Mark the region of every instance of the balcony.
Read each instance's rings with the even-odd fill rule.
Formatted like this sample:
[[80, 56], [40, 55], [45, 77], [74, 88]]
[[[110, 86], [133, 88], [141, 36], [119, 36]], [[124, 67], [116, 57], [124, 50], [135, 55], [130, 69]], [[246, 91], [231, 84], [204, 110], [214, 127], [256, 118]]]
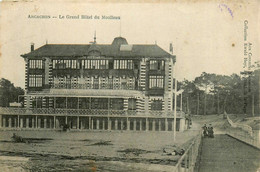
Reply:
[[52, 83], [51, 88], [56, 89], [105, 89], [122, 90], [138, 90], [138, 87], [134, 87], [136, 86], [133, 84], [118, 84], [106, 83], [98, 84], [100, 83], [95, 84], [89, 83], [85, 84], [81, 84], [75, 83], [76, 84], [70, 83], [60, 83], [58, 84], [53, 84]]
[[[148, 111], [147, 113], [143, 112], [139, 112], [134, 110], [121, 110], [93, 109], [60, 109], [40, 108], [30, 109], [22, 108], [18, 108], [0, 107], [0, 115], [45, 115], [43, 114], [50, 115], [73, 115], [78, 116], [76, 115], [93, 116], [108, 116], [106, 117], [112, 116], [139, 117], [153, 117], [157, 118], [162, 117], [174, 117], [174, 112], [172, 111], [166, 112], [168, 113], [161, 111]], [[177, 112], [177, 118], [181, 118], [185, 115], [181, 112]]]
[[154, 96], [160, 96], [164, 94], [164, 88], [152, 88], [151, 90], [151, 88], [147, 91], [147, 95]]

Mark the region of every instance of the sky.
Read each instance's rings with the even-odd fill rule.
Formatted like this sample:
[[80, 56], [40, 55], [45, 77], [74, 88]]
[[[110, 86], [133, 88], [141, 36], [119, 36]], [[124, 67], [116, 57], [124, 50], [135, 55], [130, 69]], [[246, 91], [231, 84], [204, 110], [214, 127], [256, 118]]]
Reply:
[[[214, 73], [224, 75], [230, 75], [233, 73], [238, 73], [243, 70], [244, 52], [244, 48], [245, 20], [248, 21], [246, 30], [247, 36], [247, 41], [252, 43], [252, 62], [259, 60], [259, 37], [258, 32], [260, 16], [259, 1], [255, 0], [249, 3], [244, 0], [237, 0], [232, 2], [226, 1], [194, 1], [187, 3], [189, 1], [158, 3], [163, 1], [156, 1], [147, 3], [139, 3], [131, 1], [127, 3], [118, 3], [108, 1], [97, 3], [82, 1], [53, 1], [39, 2], [35, 1], [1, 2], [0, 10], [0, 51], [0, 76], [9, 80], [17, 86], [24, 88], [25, 63], [21, 55], [29, 52], [31, 43], [35, 43], [35, 48], [39, 48], [48, 42], [48, 44], [87, 44], [93, 40], [95, 30], [98, 44], [110, 44], [116, 36], [120, 36], [125, 37], [129, 44], [156, 44], [165, 50], [169, 52], [169, 43], [173, 44], [174, 53], [177, 57], [176, 70], [177, 79], [181, 80], [185, 79], [192, 80], [203, 72]], [[120, 20], [112, 19], [66, 19], [67, 15], [73, 16], [82, 15], [103, 16], [120, 16]], [[50, 19], [29, 18], [28, 15], [50, 15]], [[64, 19], [60, 19], [59, 16], [64, 16]], [[58, 18], [51, 18], [54, 16]]]

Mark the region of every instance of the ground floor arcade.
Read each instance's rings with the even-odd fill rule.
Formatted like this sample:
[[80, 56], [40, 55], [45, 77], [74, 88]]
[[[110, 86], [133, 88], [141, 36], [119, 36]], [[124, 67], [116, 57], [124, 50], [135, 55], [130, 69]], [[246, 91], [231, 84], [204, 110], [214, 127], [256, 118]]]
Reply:
[[[169, 118], [165, 117], [129, 117], [109, 116], [111, 117], [103, 116], [69, 116], [59, 115], [55, 116], [51, 115], [0, 115], [0, 127], [3, 128], [31, 129], [55, 129], [60, 130], [65, 124], [69, 125], [70, 129], [75, 130], [122, 130], [145, 131], [173, 131], [174, 122], [174, 118], [170, 117]], [[176, 131], [183, 131], [185, 128], [185, 119], [181, 118], [176, 118]]]

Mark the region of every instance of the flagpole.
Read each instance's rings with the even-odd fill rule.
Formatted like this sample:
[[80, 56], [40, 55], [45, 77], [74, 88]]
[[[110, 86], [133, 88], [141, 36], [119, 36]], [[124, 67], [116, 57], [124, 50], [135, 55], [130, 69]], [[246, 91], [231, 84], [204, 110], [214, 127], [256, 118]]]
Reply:
[[177, 111], [177, 80], [176, 75], [177, 77], [176, 73], [177, 69], [176, 71], [176, 60], [175, 63], [174, 69], [175, 79], [175, 86], [174, 90], [175, 88], [174, 95], [174, 122], [173, 127], [174, 139], [174, 143], [176, 140], [176, 125]]
[[[176, 78], [177, 74], [176, 76], [177, 71], [176, 64], [176, 54], [175, 56], [174, 71], [175, 81], [174, 96], [174, 121], [173, 125], [174, 143], [176, 140], [176, 126], [177, 110], [177, 93], [178, 95], [177, 90], [177, 76]], [[173, 56], [173, 47], [171, 42], [170, 44], [170, 51], [172, 54]], [[177, 41], [175, 41], [176, 43], [177, 45]], [[175, 51], [176, 53], [176, 50]]]
[[[174, 96], [174, 117], [173, 128], [174, 140], [175, 143], [176, 139], [176, 126], [177, 110], [177, 79], [176, 75], [177, 77], [176, 72], [177, 72], [176, 65], [176, 55], [175, 56], [174, 71], [175, 81]], [[170, 47], [170, 51], [172, 54], [173, 56], [173, 47], [171, 42]], [[175, 54], [176, 54], [176, 50], [175, 49]], [[177, 41], [175, 41], [176, 43], [177, 45]]]

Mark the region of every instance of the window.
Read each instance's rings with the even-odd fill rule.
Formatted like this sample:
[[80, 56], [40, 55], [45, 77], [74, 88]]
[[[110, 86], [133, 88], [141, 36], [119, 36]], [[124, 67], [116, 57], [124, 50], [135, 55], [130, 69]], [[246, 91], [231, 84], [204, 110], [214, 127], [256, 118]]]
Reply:
[[57, 67], [57, 60], [53, 60], [53, 69], [56, 69]]
[[128, 60], [127, 63], [127, 69], [133, 69], [133, 61], [132, 60]]
[[120, 78], [118, 77], [114, 77], [113, 80], [113, 89], [120, 89]]
[[114, 63], [114, 69], [119, 69], [119, 64], [120, 60], [115, 60]]
[[56, 69], [63, 69], [66, 67], [66, 63], [65, 65], [64, 60], [53, 60], [53, 68]]
[[64, 60], [65, 69], [66, 68], [71, 68], [71, 65], [70, 60]]
[[124, 102], [122, 98], [111, 98], [110, 101], [110, 107], [108, 108], [115, 110], [123, 110]]
[[83, 60], [84, 65], [83, 63], [82, 67], [83, 65], [83, 69], [90, 69], [91, 60]]
[[150, 76], [149, 79], [149, 88], [163, 88], [164, 82], [164, 77], [162, 76]]
[[129, 98], [128, 101], [128, 110], [136, 110], [136, 99], [133, 98]]
[[88, 61], [90, 62], [90, 69], [99, 69], [99, 62], [96, 60], [92, 60]]
[[99, 78], [100, 77], [97, 76], [93, 77], [93, 89], [99, 89]]
[[100, 80], [101, 84], [100, 82], [100, 88], [102, 89], [106, 89], [107, 87], [107, 78], [105, 77], [101, 77]]
[[53, 69], [76, 69], [78, 68], [77, 64], [77, 60], [53, 60]]
[[158, 110], [162, 110], [162, 100], [153, 100], [153, 102], [151, 104], [151, 110], [157, 111]]
[[108, 60], [100, 60], [100, 69], [108, 69]]
[[29, 60], [29, 68], [32, 69], [42, 69], [43, 67], [43, 65], [42, 60]]
[[114, 64], [113, 60], [110, 60], [109, 63], [109, 69], [113, 69]]
[[151, 60], [150, 63], [150, 70], [164, 70], [164, 61], [162, 60]]
[[108, 99], [106, 98], [91, 98], [91, 109], [108, 109]]
[[127, 60], [120, 60], [120, 69], [127, 69]]
[[77, 60], [71, 60], [71, 68], [73, 69], [77, 69]]
[[85, 69], [108, 69], [109, 63], [108, 65], [108, 60], [82, 60], [82, 68]]
[[78, 86], [78, 78], [76, 77], [72, 77], [71, 80], [71, 88], [75, 89], [78, 88], [79, 84]]
[[29, 87], [42, 87], [42, 75], [29, 75]]
[[108, 87], [109, 89], [113, 89], [113, 78], [114, 77], [110, 76], [108, 78]]
[[133, 69], [133, 61], [131, 60], [114, 60], [114, 69]]

